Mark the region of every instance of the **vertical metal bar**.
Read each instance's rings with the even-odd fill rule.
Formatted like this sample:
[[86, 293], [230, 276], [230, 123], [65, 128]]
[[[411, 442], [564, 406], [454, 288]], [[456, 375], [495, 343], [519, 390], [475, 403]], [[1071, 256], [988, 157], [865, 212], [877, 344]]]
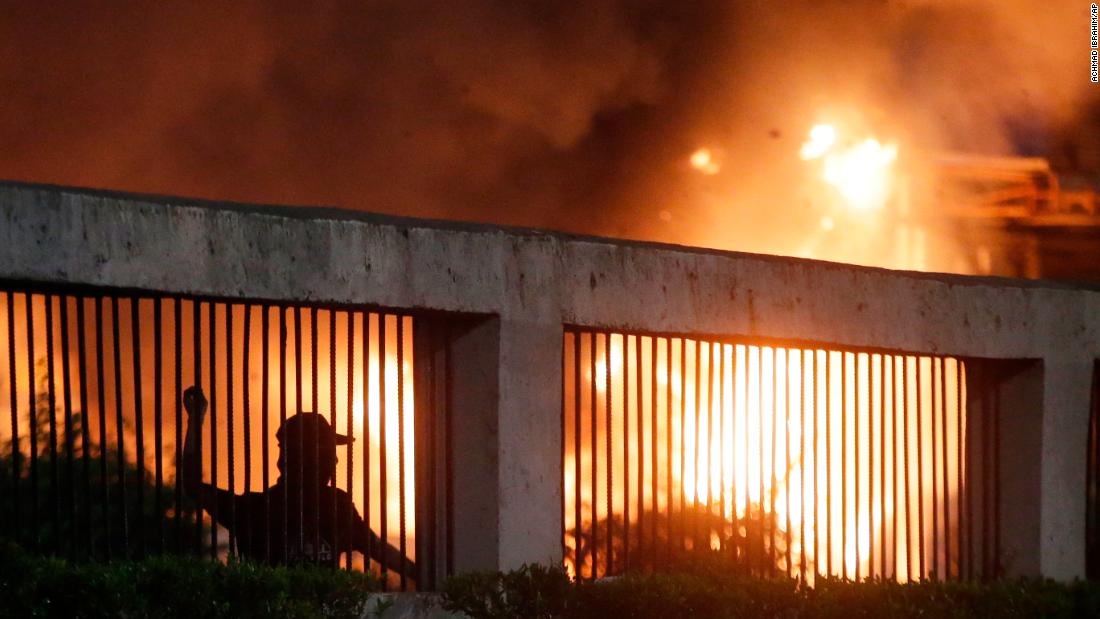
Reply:
[[603, 335], [604, 345], [604, 394], [605, 428], [606, 484], [605, 500], [608, 526], [607, 531], [606, 550], [607, 556], [605, 574], [614, 574], [614, 558], [613, 554], [614, 524], [613, 499], [614, 488], [612, 438], [613, 406], [610, 377], [612, 365], [611, 352], [611, 334], [605, 331]]
[[973, 538], [971, 492], [969, 474], [970, 451], [969, 446], [969, 415], [964, 416], [964, 407], [968, 407], [968, 403], [963, 397], [965, 379], [963, 359], [959, 359], [957, 365], [957, 385], [958, 409], [957, 426], [959, 451], [958, 456], [958, 482], [960, 490], [959, 506], [960, 516], [959, 529], [966, 534], [960, 538], [960, 556], [962, 563], [961, 575], [967, 580], [971, 580], [973, 576], [972, 568], [973, 556], [972, 548]]
[[[874, 370], [874, 354], [867, 354], [867, 392], [868, 433], [867, 450], [868, 492], [867, 528], [869, 541], [867, 563], [868, 567], [867, 572], [868, 577], [874, 577], [876, 573], [875, 566], [875, 511], [876, 507], [875, 498], [875, 445]], [[859, 393], [857, 388], [857, 398]]]
[[[336, 319], [336, 310], [333, 308], [328, 311], [329, 338], [328, 345], [329, 358], [328, 363], [329, 393], [329, 416], [335, 431], [338, 419], [337, 406], [336, 371], [337, 326]], [[338, 505], [335, 467], [332, 471], [332, 506], [332, 522], [333, 552], [331, 560], [331, 567], [339, 567], [339, 558], [341, 546]], [[329, 481], [322, 472], [322, 486], [326, 486]], [[349, 436], [353, 434], [349, 423], [347, 432]], [[349, 454], [353, 449], [349, 446], [347, 450]]]
[[[354, 436], [354, 378], [355, 358], [354, 353], [355, 331], [354, 325], [356, 312], [349, 310], [347, 314], [347, 356], [346, 360], [347, 382], [347, 396], [346, 425], [349, 435]], [[355, 509], [353, 500], [354, 488], [354, 448], [352, 444], [347, 447], [346, 480], [349, 496], [348, 507], [346, 511], [346, 530], [354, 537], [352, 530]], [[347, 552], [345, 558], [345, 567], [350, 570], [352, 566], [354, 544], [349, 540]], [[363, 367], [366, 367], [367, 355], [367, 350], [364, 346], [363, 353]], [[367, 401], [364, 395], [362, 407], [366, 418]], [[367, 460], [369, 446], [364, 442], [364, 456]], [[364, 570], [369, 571], [369, 558], [366, 558]], [[364, 315], [364, 332], [367, 331], [366, 317]], [[369, 513], [364, 516], [369, 522]], [[367, 388], [364, 381], [364, 394]]]
[[[92, 558], [95, 554], [92, 522], [91, 483], [91, 469], [90, 456], [91, 446], [88, 405], [87, 358], [87, 327], [85, 322], [86, 316], [85, 306], [87, 299], [82, 297], [78, 297], [77, 305], [78, 345], [79, 365], [79, 402], [81, 414], [81, 424], [83, 491], [84, 534], [88, 544], [87, 556]], [[14, 379], [11, 383], [13, 392], [13, 402], [15, 384]], [[14, 348], [14, 339], [9, 339], [12, 343]], [[17, 449], [12, 453], [19, 453]], [[13, 431], [13, 441], [15, 436]]]
[[[241, 376], [243, 416], [244, 478], [243, 494], [250, 495], [252, 488], [252, 445], [253, 437], [251, 421], [252, 413], [250, 396], [252, 388], [252, 383], [250, 374], [251, 362], [251, 323], [254, 306], [246, 303], [243, 307], [243, 331]], [[239, 528], [248, 533], [241, 553], [248, 557], [255, 557], [256, 537], [256, 529], [252, 516], [252, 500], [246, 500], [240, 502], [242, 508], [241, 521], [247, 525]], [[238, 544], [243, 543], [238, 539]]]
[[[227, 302], [224, 306], [225, 312], [225, 352], [226, 400], [226, 430], [227, 434], [226, 449], [228, 476], [228, 491], [230, 496], [235, 496], [235, 469], [234, 402], [234, 344], [235, 333], [233, 317], [234, 305]], [[229, 513], [222, 516], [228, 520], [228, 538], [229, 552], [240, 551], [240, 541], [237, 537], [236, 500], [229, 502], [228, 509]], [[247, 381], [243, 385], [247, 388]]]
[[164, 525], [164, 508], [162, 502], [163, 478], [163, 392], [163, 363], [162, 359], [163, 353], [162, 331], [163, 321], [163, 298], [158, 297], [153, 300], [154, 336], [154, 484], [154, 512], [156, 516], [158, 545], [157, 552], [162, 554], [165, 548]]
[[812, 435], [813, 475], [812, 483], [813, 508], [814, 570], [815, 577], [820, 574], [821, 556], [820, 550], [821, 538], [819, 530], [820, 516], [820, 504], [818, 487], [820, 458], [818, 451], [818, 432], [819, 418], [818, 414], [821, 406], [818, 396], [818, 388], [819, 376], [817, 368], [818, 351], [813, 348], [810, 352], [810, 370], [809, 374], [812, 378], [813, 398], [814, 405], [813, 410]]
[[718, 449], [719, 459], [719, 503], [720, 517], [718, 521], [720, 526], [719, 537], [719, 551], [723, 556], [725, 551], [728, 526], [726, 517], [727, 507], [726, 490], [727, 486], [725, 473], [726, 447], [725, 439], [726, 435], [725, 405], [726, 401], [725, 378], [726, 365], [725, 360], [726, 345], [720, 341], [718, 351], [719, 356], [718, 369], [718, 403], [719, 433]]
[[590, 432], [591, 496], [591, 520], [592, 524], [591, 541], [592, 568], [591, 577], [595, 578], [599, 576], [598, 568], [599, 560], [599, 533], [598, 506], [599, 502], [598, 487], [598, 422], [597, 418], [598, 408], [596, 357], [598, 335], [595, 331], [588, 335], [590, 340], [589, 378], [588, 383], [590, 388], [589, 413]]
[[918, 536], [919, 543], [918, 548], [919, 568], [920, 578], [924, 580], [927, 574], [925, 552], [924, 499], [924, 482], [923, 453], [924, 449], [923, 432], [924, 414], [925, 410], [923, 398], [924, 375], [919, 356], [916, 360], [917, 394], [917, 470]]
[[[364, 507], [364, 526], [370, 531], [371, 511], [370, 504], [371, 494], [370, 463], [371, 455], [369, 407], [370, 399], [369, 383], [370, 373], [369, 359], [370, 355], [370, 322], [372, 314], [363, 313], [362, 322], [362, 349], [361, 376], [363, 391], [363, 421], [362, 425], [364, 437], [363, 447], [362, 482], [362, 492]], [[384, 357], [381, 353], [381, 348], [377, 348], [379, 365], [379, 397], [380, 403], [384, 404], [385, 390], [382, 362]], [[364, 555], [364, 570], [369, 572], [371, 559], [370, 555]], [[384, 443], [384, 434], [380, 434], [379, 442], [380, 446]], [[382, 320], [380, 314], [374, 314], [380, 324]], [[380, 325], [375, 331], [380, 336], [382, 329]], [[384, 471], [380, 460], [380, 474]], [[380, 406], [379, 410], [384, 412], [384, 406]]]
[[[763, 447], [764, 441], [764, 397], [763, 346], [756, 346], [757, 358], [757, 368], [758, 372], [757, 379], [758, 387], [757, 410], [758, 423], [757, 430], [758, 434], [755, 438], [758, 448], [758, 484], [758, 510], [761, 539], [759, 543], [763, 544], [763, 535], [767, 532], [765, 507], [764, 466], [765, 451]], [[747, 530], [746, 540], [750, 549], [755, 541], [751, 539], [752, 534]], [[755, 563], [758, 558], [754, 556], [751, 563]], [[748, 442], [745, 448], [749, 449]], [[747, 451], [750, 455], [753, 451]]]
[[[706, 474], [704, 511], [705, 517], [704, 522], [705, 528], [703, 536], [703, 549], [709, 549], [710, 536], [713, 530], [713, 510], [715, 502], [712, 491], [715, 472], [712, 468], [714, 460], [714, 357], [715, 342], [706, 342], [707, 352], [706, 356], [707, 364], [706, 391], [707, 414], [706, 421], [706, 457], [704, 470]], [[702, 374], [701, 366], [697, 373]], [[704, 342], [700, 341], [700, 347]]]
[[770, 431], [771, 437], [771, 485], [768, 496], [770, 510], [769, 521], [769, 534], [770, 538], [769, 553], [769, 569], [771, 574], [775, 575], [777, 571], [777, 562], [778, 520], [776, 508], [777, 488], [777, 468], [778, 464], [777, 452], [778, 402], [778, 355], [779, 349], [775, 347], [770, 347], [772, 360], [772, 372], [771, 427]]
[[880, 355], [879, 406], [879, 459], [880, 471], [879, 480], [880, 486], [879, 491], [880, 553], [880, 566], [879, 575], [883, 578], [887, 577], [886, 558], [887, 553], [886, 540], [886, 479], [888, 469], [886, 463], [886, 434], [887, 420], [886, 379], [887, 355]]
[[[296, 528], [293, 532], [294, 548], [296, 554], [305, 559], [305, 507], [304, 503], [305, 481], [305, 455], [304, 432], [300, 431], [297, 438], [298, 467], [296, 473], [297, 490], [293, 505]], [[306, 309], [302, 305], [291, 310], [294, 321], [294, 357], [295, 415], [300, 415], [303, 411], [303, 370], [302, 365], [303, 349], [303, 326]]]
[[853, 532], [854, 562], [855, 580], [861, 579], [860, 529], [861, 522], [860, 513], [861, 486], [860, 479], [861, 468], [860, 461], [861, 450], [860, 421], [860, 353], [854, 353], [852, 357], [853, 371], [853, 461], [854, 495], [853, 512], [854, 528]]
[[174, 363], [173, 367], [175, 388], [174, 393], [174, 419], [175, 423], [174, 452], [174, 469], [178, 481], [174, 484], [175, 498], [173, 510], [174, 550], [177, 554], [182, 552], [182, 540], [181, 519], [183, 508], [182, 485], [179, 481], [179, 472], [183, 470], [181, 465], [183, 444], [182, 433], [182, 411], [181, 407], [182, 395], [182, 301], [178, 296], [173, 299], [174, 308], [173, 313], [173, 347]]
[[[14, 538], [19, 540], [22, 529], [20, 515], [20, 486], [22, 453], [20, 443], [18, 416], [18, 404], [16, 360], [15, 325], [15, 294], [9, 291], [7, 295], [7, 320], [9, 383], [11, 431], [12, 475], [12, 499], [13, 519], [10, 523], [6, 523], [11, 529]], [[29, 294], [25, 294], [27, 299], [29, 304]], [[30, 392], [34, 391], [32, 382]]]
[[793, 573], [793, 564], [791, 514], [791, 503], [789, 465], [791, 449], [790, 436], [791, 396], [790, 383], [791, 361], [790, 356], [793, 350], [785, 347], [784, 352], [785, 365], [784, 380], [785, 404], [785, 413], [782, 426], [784, 430], [785, 448], [784, 456], [786, 461], [784, 465], [785, 488], [786, 536], [786, 572], [789, 579]]
[[947, 395], [946, 384], [946, 360], [942, 357], [938, 357], [940, 376], [941, 436], [940, 444], [941, 458], [941, 466], [943, 478], [942, 490], [943, 516], [943, 569], [945, 578], [951, 578], [951, 534], [949, 483], [948, 417], [946, 399]]
[[902, 408], [897, 399], [900, 392], [898, 374], [898, 355], [890, 355], [890, 453], [893, 466], [890, 475], [890, 485], [892, 492], [894, 510], [892, 544], [892, 568], [890, 576], [896, 582], [898, 577], [898, 533], [901, 529], [901, 503], [898, 499], [898, 475], [901, 470], [901, 466], [899, 462], [898, 435], [899, 428], [898, 413]]
[[912, 575], [912, 567], [914, 563], [912, 553], [911, 498], [910, 490], [909, 455], [910, 432], [909, 415], [909, 388], [908, 381], [910, 357], [902, 357], [903, 423], [902, 437], [903, 441], [903, 462], [905, 509], [906, 576], [909, 581]]
[[645, 465], [644, 418], [643, 375], [642, 352], [643, 341], [641, 335], [635, 335], [635, 374], [636, 404], [637, 465], [637, 530], [638, 554], [643, 565], [646, 557], [645, 532], [645, 524], [646, 518], [644, 506], [644, 477]]
[[[687, 373], [686, 367], [687, 363], [687, 351], [686, 338], [680, 337], [680, 344], [681, 351], [680, 360], [680, 450], [680, 470], [681, 480], [686, 479], [685, 471], [686, 465], [686, 438], [686, 423], [687, 415], [686, 411]], [[682, 550], [686, 545], [686, 524], [685, 520], [686, 504], [686, 497], [685, 484], [680, 482], [680, 501], [678, 546]]]
[[847, 555], [848, 525], [848, 396], [847, 384], [848, 364], [848, 353], [840, 351], [841, 365], [841, 453], [840, 463], [842, 504], [841, 511], [841, 566], [843, 578], [848, 579]]
[[702, 413], [701, 392], [701, 376], [702, 372], [701, 355], [702, 341], [697, 339], [694, 342], [694, 364], [693, 368], [694, 384], [694, 395], [693, 399], [695, 436], [694, 447], [694, 477], [695, 488], [693, 488], [693, 549], [697, 551], [703, 547], [700, 531], [701, 514], [705, 513], [706, 505], [700, 506], [699, 483], [701, 472], [702, 442], [701, 417]]
[[[667, 364], [669, 367], [667, 384], [666, 382], [664, 388], [668, 390], [668, 405], [669, 421], [668, 425], [669, 441], [669, 486], [672, 485], [672, 387], [672, 343], [670, 339], [667, 352], [668, 356]], [[668, 502], [668, 508], [671, 512], [672, 506], [672, 498], [670, 494]], [[683, 390], [683, 384], [681, 381], [681, 394]], [[737, 511], [735, 507], [734, 512], [735, 519]], [[736, 526], [734, 530], [736, 533]]]
[[938, 397], [937, 382], [937, 370], [939, 366], [940, 357], [932, 357], [929, 364], [931, 397], [931, 452], [930, 456], [931, 472], [931, 489], [932, 493], [931, 502], [932, 519], [931, 562], [931, 579], [936, 581], [939, 577], [939, 497], [937, 459], [939, 439], [943, 437], [937, 435], [937, 422], [939, 407], [943, 405], [942, 398]]
[[269, 422], [270, 392], [270, 319], [271, 307], [267, 305], [261, 305], [261, 399], [261, 479], [264, 490], [262, 494], [263, 510], [266, 519], [263, 540], [263, 554], [265, 562], [271, 562], [271, 549], [272, 511], [270, 503], [269, 464], [270, 447], [269, 440], [270, 435]]
[[[279, 355], [279, 411], [280, 421], [279, 430], [285, 426], [288, 416], [287, 391], [289, 327], [289, 317], [293, 315], [293, 307], [287, 306], [279, 306], [277, 310], [279, 321], [280, 346]], [[282, 494], [282, 518], [280, 523], [281, 531], [282, 548], [277, 550], [283, 561], [289, 560], [290, 548], [290, 527], [289, 522], [291, 489], [287, 486]], [[291, 476], [289, 469], [280, 472], [285, 485]], [[281, 453], [284, 448], [289, 451], [289, 444], [285, 447], [280, 443], [279, 448]]]
[[144, 493], [145, 467], [144, 444], [143, 403], [143, 384], [141, 372], [141, 360], [140, 351], [141, 347], [140, 324], [140, 299], [133, 296], [130, 300], [131, 316], [131, 325], [132, 371], [135, 423], [135, 453], [137, 473], [137, 482], [136, 487], [137, 497], [136, 502], [138, 557], [145, 557], [145, 498]]
[[400, 563], [401, 568], [400, 579], [401, 590], [407, 590], [408, 586], [406, 568], [407, 543], [405, 493], [405, 439], [404, 428], [405, 422], [404, 399], [404, 356], [405, 342], [404, 317], [399, 314], [396, 318], [396, 328], [397, 396], [398, 449], [399, 463], [398, 479], [399, 483], [399, 548], [401, 556]]
[[[202, 364], [202, 310], [200, 301], [196, 298], [192, 303], [192, 346], [193, 380], [194, 384], [201, 387], [203, 379]], [[196, 554], [201, 556], [203, 552], [203, 524], [204, 520], [203, 511], [200, 506], [195, 505], [195, 543], [194, 547]], [[201, 463], [203, 448], [201, 427], [196, 430], [196, 446], [199, 462]]]
[[53, 535], [50, 551], [57, 554], [60, 550], [60, 506], [59, 475], [57, 459], [56, 396], [56, 387], [54, 349], [55, 332], [53, 314], [54, 295], [46, 295], [45, 301], [46, 338], [47, 352], [47, 383], [49, 443], [50, 449], [49, 455], [50, 485], [49, 500], [51, 507], [51, 519]]
[[[673, 546], [672, 508], [673, 502], [673, 403], [673, 338], [666, 338], [666, 472], [666, 528], [665, 559], [667, 563], [672, 558]], [[624, 412], [626, 407], [624, 401]]]
[[827, 350], [824, 353], [826, 378], [825, 387], [826, 396], [825, 403], [825, 429], [826, 435], [825, 439], [826, 487], [825, 495], [826, 499], [825, 503], [827, 524], [826, 529], [826, 536], [827, 574], [831, 577], [833, 573], [832, 549], [835, 530], [833, 526], [832, 491], [831, 483], [833, 463], [831, 456], [831, 429], [832, 423], [831, 378], [831, 352]]
[[581, 351], [582, 340], [580, 331], [574, 331], [574, 370], [573, 374], [574, 380], [574, 487], [575, 494], [574, 501], [575, 520], [574, 541], [574, 566], [576, 579], [580, 579], [582, 575], [583, 561], [583, 554], [582, 537], [583, 533], [582, 518], [582, 474], [581, 441], [582, 423], [581, 412], [582, 408]]
[[[104, 558], [109, 560], [111, 555], [110, 501], [109, 492], [107, 455], [108, 450], [107, 435], [107, 421], [105, 399], [105, 379], [104, 374], [106, 367], [104, 361], [103, 320], [102, 313], [103, 297], [96, 296], [94, 308], [95, 335], [96, 378], [97, 382], [97, 404], [99, 432], [99, 454], [100, 474], [99, 481], [101, 492], [100, 496], [104, 547]], [[28, 308], [31, 296], [27, 294]], [[33, 364], [30, 369], [33, 377]]]
[[[657, 337], [650, 336], [650, 365], [649, 369], [650, 389], [650, 410], [651, 424], [650, 441], [651, 445], [650, 454], [651, 477], [650, 482], [651, 489], [650, 526], [650, 539], [651, 565], [656, 565], [658, 560], [658, 547], [657, 528], [660, 520], [658, 510], [658, 415], [657, 392]], [[608, 446], [608, 453], [610, 458], [610, 440]], [[609, 489], [611, 479], [609, 470]], [[608, 411], [610, 415], [610, 401]]]
[[124, 443], [125, 443], [124, 430], [122, 379], [120, 329], [120, 301], [118, 297], [111, 297], [112, 305], [112, 325], [114, 368], [114, 388], [116, 416], [116, 430], [118, 481], [120, 498], [120, 514], [122, 531], [123, 557], [129, 557], [129, 527], [127, 507], [125, 471], [126, 465]]
[[[76, 524], [75, 470], [74, 457], [74, 434], [72, 410], [71, 363], [71, 350], [69, 338], [69, 315], [68, 308], [69, 296], [58, 296], [60, 313], [59, 322], [61, 341], [62, 387], [64, 434], [64, 446], [66, 463], [64, 485], [68, 487], [66, 492], [68, 531], [68, 552], [70, 559], [75, 558], [77, 541]], [[60, 529], [54, 533], [59, 536], [58, 542], [60, 543]]]
[[30, 488], [31, 528], [32, 532], [31, 543], [31, 548], [37, 551], [40, 541], [40, 524], [38, 498], [38, 431], [37, 386], [35, 349], [35, 337], [33, 295], [28, 292], [25, 296], [27, 336], [28, 396], [30, 454]]
[[[899, 513], [897, 472], [899, 468], [897, 460], [897, 430], [898, 426], [897, 415], [898, 410], [897, 397], [896, 355], [884, 355], [883, 359], [882, 430], [883, 483], [882, 490], [882, 499], [884, 503], [882, 510], [883, 534], [883, 575], [885, 579], [897, 580], [898, 551], [897, 544]], [[893, 507], [893, 517], [888, 519], [885, 506], [888, 490]], [[889, 561], [886, 560], [888, 551]], [[887, 384], [889, 391], [887, 395]], [[889, 413], [887, 408], [889, 402]]]
[[622, 390], [623, 402], [623, 442], [624, 446], [623, 469], [623, 497], [624, 512], [623, 555], [624, 571], [630, 569], [630, 470], [629, 461], [631, 444], [629, 398], [630, 394], [629, 375], [629, 336], [625, 334], [622, 337], [623, 377]]
[[[210, 301], [208, 305], [208, 315], [209, 327], [208, 331], [209, 361], [208, 366], [210, 395], [209, 400], [211, 486], [218, 487], [218, 478], [217, 403], [218, 399], [217, 376], [217, 318], [216, 313], [217, 303]], [[217, 500], [211, 502], [209, 510], [211, 516], [210, 539], [210, 554], [213, 559], [217, 559], [217, 534], [219, 519]]]
[[[388, 434], [386, 430], [386, 397], [388, 389], [385, 378], [386, 354], [386, 330], [387, 316], [383, 314], [378, 314], [378, 361], [379, 413], [380, 476], [379, 482], [380, 500], [380, 536], [383, 547], [389, 541], [388, 530], [387, 484], [388, 480], [388, 463], [387, 452]], [[381, 575], [384, 591], [387, 587], [387, 566], [385, 561], [381, 561]]]
[[[315, 464], [317, 479], [309, 481], [310, 485], [316, 483], [313, 494], [314, 504], [310, 506], [314, 513], [313, 540], [312, 546], [313, 550], [311, 559], [314, 564], [320, 563], [320, 527], [321, 523], [320, 500], [323, 473], [318, 456], [319, 450], [319, 443], [315, 434], [308, 446], [310, 456]], [[319, 404], [318, 355], [318, 311], [316, 306], [311, 306], [309, 310], [310, 320], [310, 370], [311, 392], [311, 409], [314, 414], [320, 415]], [[304, 522], [305, 516], [303, 512], [302, 517]]]
[[[812, 355], [812, 351], [799, 349], [800, 364], [799, 369], [800, 407], [799, 460], [800, 482], [799, 486], [800, 498], [799, 528], [800, 532], [800, 564], [799, 575], [800, 579], [805, 580], [807, 575], [808, 563], [806, 537], [807, 524], [806, 519], [805, 483], [807, 470], [805, 464], [805, 457], [807, 438], [810, 433], [807, 429], [807, 366], [807, 351]], [[736, 506], [733, 511], [736, 515]]]

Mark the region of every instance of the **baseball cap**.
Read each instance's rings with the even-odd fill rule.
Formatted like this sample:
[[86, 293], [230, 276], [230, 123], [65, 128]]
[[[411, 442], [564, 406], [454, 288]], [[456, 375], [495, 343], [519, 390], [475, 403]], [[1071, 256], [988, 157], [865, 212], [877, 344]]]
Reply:
[[303, 412], [286, 419], [275, 435], [278, 440], [295, 440], [298, 436], [307, 437], [316, 436], [318, 441], [324, 443], [331, 443], [335, 445], [349, 445], [355, 438], [336, 433], [326, 418], [321, 415], [311, 412]]

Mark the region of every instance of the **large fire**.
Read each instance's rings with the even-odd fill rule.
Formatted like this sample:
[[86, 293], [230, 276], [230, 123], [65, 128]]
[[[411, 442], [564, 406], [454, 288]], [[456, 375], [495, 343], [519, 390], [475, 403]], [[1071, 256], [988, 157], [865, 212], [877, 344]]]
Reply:
[[883, 208], [890, 194], [892, 168], [897, 156], [897, 146], [893, 144], [882, 144], [876, 139], [870, 137], [846, 146], [838, 143], [838, 132], [832, 125], [818, 124], [811, 129], [809, 137], [800, 150], [800, 156], [805, 160], [820, 160], [822, 167], [822, 179], [837, 190], [846, 203], [856, 210], [863, 211]]
[[[958, 532], [949, 526], [959, 518], [959, 430], [965, 423], [963, 365], [955, 359], [718, 343], [615, 335], [566, 337], [566, 452], [564, 460], [565, 522], [568, 570], [586, 578], [623, 570], [623, 552], [635, 552], [649, 534], [639, 531], [652, 526], [672, 546], [721, 548], [753, 537], [752, 527], [772, 528], [773, 538], [760, 541], [775, 569], [813, 580], [819, 573], [848, 578], [879, 576], [903, 581], [957, 571]], [[676, 514], [708, 514], [703, 536], [675, 533]], [[606, 537], [615, 525], [632, 540], [617, 539], [609, 567], [606, 554], [594, 559], [602, 542], [589, 539], [593, 531]], [[942, 540], [935, 552], [928, 541], [938, 534]], [[620, 529], [638, 529], [637, 539]]]

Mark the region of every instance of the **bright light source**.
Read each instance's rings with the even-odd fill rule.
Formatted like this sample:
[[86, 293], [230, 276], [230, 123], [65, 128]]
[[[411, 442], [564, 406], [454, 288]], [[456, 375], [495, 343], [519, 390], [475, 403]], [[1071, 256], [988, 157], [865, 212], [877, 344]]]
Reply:
[[[849, 206], [857, 211], [867, 211], [883, 207], [889, 194], [891, 179], [891, 169], [897, 157], [897, 146], [893, 144], [884, 144], [873, 138], [868, 138], [853, 145], [843, 145], [838, 142], [839, 134], [833, 125], [819, 124], [811, 128], [808, 139], [800, 148], [800, 157], [806, 161], [822, 159], [822, 177], [825, 182], [836, 188]], [[823, 220], [822, 227], [829, 231], [832, 227]]]
[[709, 148], [699, 148], [692, 153], [689, 160], [692, 167], [704, 174], [709, 175], [714, 175], [721, 171], [721, 165], [717, 160], [715, 154]]
[[837, 135], [835, 129], [832, 125], [824, 124], [819, 124], [812, 127], [809, 134], [809, 140], [802, 145], [800, 152], [800, 157], [804, 160], [808, 160], [815, 159], [820, 157], [830, 150], [835, 143]]

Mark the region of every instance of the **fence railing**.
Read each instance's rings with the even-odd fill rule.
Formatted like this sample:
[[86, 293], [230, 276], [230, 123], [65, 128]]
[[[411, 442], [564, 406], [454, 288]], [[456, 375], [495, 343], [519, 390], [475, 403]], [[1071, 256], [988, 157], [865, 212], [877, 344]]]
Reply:
[[563, 548], [568, 569], [583, 579], [669, 564], [702, 549], [723, 554], [749, 573], [796, 575], [810, 581], [821, 575], [858, 579], [876, 577], [905, 581], [926, 578], [980, 578], [1000, 573], [998, 402], [992, 379], [980, 361], [950, 357], [723, 339], [631, 333], [570, 327], [565, 330], [563, 362]]
[[[0, 488], [0, 526], [21, 543], [38, 550], [81, 559], [105, 559], [171, 552], [224, 557], [235, 554], [278, 563], [308, 561], [374, 571], [396, 588], [435, 586], [435, 535], [417, 539], [417, 529], [433, 530], [436, 490], [435, 448], [416, 449], [418, 435], [430, 446], [439, 444], [434, 418], [415, 423], [434, 402], [435, 384], [446, 376], [429, 359], [414, 367], [414, 339], [432, 336], [412, 315], [353, 307], [241, 301], [80, 288], [48, 288], [0, 283]], [[210, 405], [201, 420], [187, 411], [181, 396], [191, 384], [201, 388]], [[428, 401], [415, 405], [416, 382], [430, 383]], [[417, 479], [429, 480], [432, 487], [418, 494]], [[188, 460], [188, 427], [196, 424]]]

